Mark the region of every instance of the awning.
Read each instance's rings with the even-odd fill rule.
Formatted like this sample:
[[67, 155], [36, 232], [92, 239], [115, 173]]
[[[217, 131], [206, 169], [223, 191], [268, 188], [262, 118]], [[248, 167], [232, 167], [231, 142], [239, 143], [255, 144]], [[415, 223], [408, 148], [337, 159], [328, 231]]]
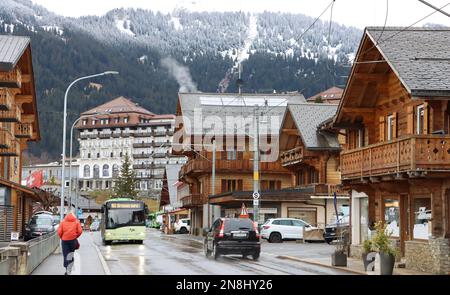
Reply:
[[21, 192], [25, 195], [29, 197], [30, 197], [36, 201], [38, 201], [40, 200], [35, 191], [32, 189], [17, 183], [1, 178], [0, 179], [0, 185], [11, 188], [12, 189], [17, 190]]

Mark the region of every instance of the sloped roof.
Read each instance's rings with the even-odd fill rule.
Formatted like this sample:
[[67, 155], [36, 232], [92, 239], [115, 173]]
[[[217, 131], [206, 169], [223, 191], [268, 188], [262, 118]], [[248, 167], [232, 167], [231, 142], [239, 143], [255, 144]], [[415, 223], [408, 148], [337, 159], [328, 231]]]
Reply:
[[[232, 119], [236, 122], [237, 117], [244, 125], [245, 121], [238, 118], [253, 118], [255, 107], [254, 103], [263, 104], [265, 100], [272, 102], [267, 106], [261, 106], [260, 109], [268, 118], [268, 126], [273, 126], [275, 130], [266, 129], [268, 134], [274, 133], [278, 134], [282, 119], [288, 103], [302, 103], [306, 102], [304, 96], [298, 93], [290, 94], [247, 94], [225, 93], [179, 93], [179, 106], [181, 110], [181, 114], [185, 119], [190, 121], [191, 129], [185, 128], [186, 134], [191, 134], [200, 135], [205, 134], [210, 131], [202, 124], [196, 121], [200, 119], [204, 120], [209, 117], [215, 122], [222, 122], [224, 130], [224, 134], [226, 134], [226, 122]], [[201, 113], [201, 118], [195, 116], [196, 113]], [[270, 124], [272, 123], [278, 124], [277, 126]], [[264, 130], [261, 130], [261, 134], [264, 134]], [[278, 123], [274, 121], [278, 118]], [[236, 132], [232, 131], [233, 135]]]
[[308, 102], [313, 102], [317, 99], [316, 98], [320, 96], [323, 100], [340, 100], [342, 96], [344, 90], [341, 88], [333, 86], [333, 87], [314, 95], [308, 98], [307, 99]]
[[150, 115], [155, 115], [149, 111], [144, 108], [139, 106], [128, 98], [121, 96], [120, 97], [98, 106], [87, 111], [82, 113], [81, 115], [85, 115], [94, 114], [100, 112], [108, 112], [112, 114], [115, 113], [140, 113]]
[[340, 146], [336, 135], [323, 131], [319, 131], [319, 126], [324, 122], [334, 117], [336, 113], [338, 105], [326, 104], [302, 103], [304, 104], [289, 104], [286, 112], [290, 112], [304, 144], [307, 149], [339, 149]]
[[11, 71], [16, 65], [19, 60], [23, 54], [25, 50], [30, 43], [30, 37], [17, 36], [5, 35], [0, 35], [0, 71]]
[[412, 96], [446, 96], [450, 95], [450, 28], [414, 28], [388, 27], [384, 29], [380, 27], [368, 27], [365, 31], [375, 44], [379, 39], [377, 47], [383, 56], [402, 82]]

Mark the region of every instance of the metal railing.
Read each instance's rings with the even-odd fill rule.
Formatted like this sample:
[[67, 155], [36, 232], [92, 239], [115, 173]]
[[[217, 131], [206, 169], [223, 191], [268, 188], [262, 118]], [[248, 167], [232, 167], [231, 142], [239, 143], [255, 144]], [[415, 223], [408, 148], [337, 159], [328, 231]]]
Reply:
[[0, 205], [0, 241], [10, 241], [11, 235], [12, 230], [13, 232], [13, 206]]
[[[36, 268], [50, 255], [56, 250], [59, 245], [60, 241], [59, 237], [56, 232], [36, 238], [29, 241], [27, 249], [28, 254], [26, 260], [26, 266], [23, 268], [26, 270], [26, 274], [29, 274]], [[14, 244], [10, 245], [13, 246]]]

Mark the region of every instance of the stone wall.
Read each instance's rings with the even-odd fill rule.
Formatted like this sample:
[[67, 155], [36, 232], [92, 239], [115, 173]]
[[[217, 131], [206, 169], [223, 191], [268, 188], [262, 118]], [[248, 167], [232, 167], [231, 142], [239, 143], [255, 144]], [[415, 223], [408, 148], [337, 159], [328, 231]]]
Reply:
[[437, 238], [426, 241], [405, 241], [405, 258], [406, 268], [436, 274], [447, 274], [450, 272], [449, 253], [449, 244], [448, 239]]

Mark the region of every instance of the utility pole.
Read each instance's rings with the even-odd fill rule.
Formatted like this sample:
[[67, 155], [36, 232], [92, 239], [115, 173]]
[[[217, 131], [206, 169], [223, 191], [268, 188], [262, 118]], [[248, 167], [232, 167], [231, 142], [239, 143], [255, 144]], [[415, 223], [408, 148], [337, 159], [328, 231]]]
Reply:
[[253, 145], [254, 151], [253, 168], [254, 166], [253, 179], [253, 218], [255, 222], [259, 222], [259, 201], [260, 203], [259, 196], [259, 108], [257, 105], [254, 111], [254, 132], [255, 130]]
[[[215, 194], [215, 173], [216, 167], [215, 169], [216, 161], [216, 143], [215, 138], [212, 143], [212, 168], [211, 187], [211, 196], [214, 196]], [[209, 198], [208, 201], [208, 214], [209, 218], [208, 223], [208, 227], [211, 227], [213, 222], [213, 210], [212, 206], [209, 202]]]

